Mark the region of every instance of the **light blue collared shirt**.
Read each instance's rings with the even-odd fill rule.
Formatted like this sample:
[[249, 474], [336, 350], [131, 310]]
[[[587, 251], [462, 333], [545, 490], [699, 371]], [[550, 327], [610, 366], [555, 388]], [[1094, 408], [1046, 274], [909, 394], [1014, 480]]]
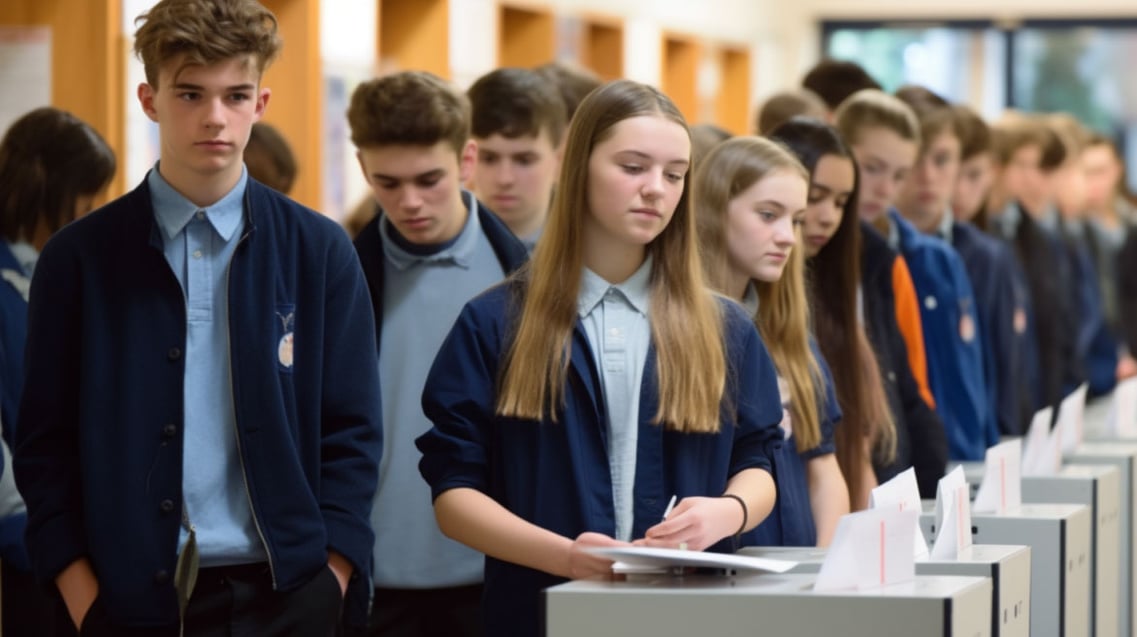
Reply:
[[1022, 213], [1017, 203], [1012, 200], [1004, 207], [1000, 214], [991, 218], [989, 224], [993, 230], [997, 232], [1001, 237], [1007, 240], [1013, 240], [1016, 236]]
[[954, 225], [954, 213], [950, 208], [945, 211], [937, 227], [935, 236], [943, 240], [949, 245], [953, 245]]
[[760, 300], [759, 299], [756, 286], [752, 279], [746, 287], [743, 298], [739, 302], [742, 307], [746, 310], [748, 316], [752, 319], [757, 315]]
[[[187, 321], [184, 386], [183, 476], [182, 481], [185, 510], [196, 532], [202, 568], [267, 560], [267, 555], [255, 527], [238, 448], [230, 365], [227, 271], [245, 225], [244, 203], [247, 175], [244, 169], [236, 186], [214, 205], [200, 209], [169, 185], [154, 166], [147, 178], [156, 219], [164, 244], [164, 254], [185, 295]], [[186, 530], [182, 528], [180, 544], [186, 540]]]
[[424, 414], [421, 401], [428, 374], [444, 341], [466, 302], [483, 290], [500, 282], [506, 275], [480, 223], [477, 200], [469, 193], [462, 193], [468, 212], [461, 232], [447, 244], [425, 248], [406, 244], [383, 212], [378, 225], [386, 266], [383, 273], [383, 315], [376, 318], [381, 321], [379, 371], [382, 401], [383, 451], [379, 467], [379, 479], [371, 513], [371, 524], [375, 533], [373, 572], [376, 587], [427, 589], [470, 585], [483, 581], [484, 555], [443, 535], [436, 522], [430, 488], [417, 468], [421, 456], [414, 441], [433, 427]]
[[578, 304], [578, 311], [596, 363], [601, 375], [608, 423], [608, 455], [612, 482], [616, 527], [615, 539], [630, 542], [634, 518], [633, 496], [635, 477], [639, 420], [639, 407], [643, 373], [651, 338], [649, 315], [652, 260], [649, 256], [632, 276], [622, 283], [613, 285], [586, 268], [583, 272]]
[[25, 274], [29, 279], [33, 276], [35, 267], [38, 261], [39, 256], [39, 252], [35, 247], [25, 240], [13, 242], [9, 242], [8, 246], [13, 256], [21, 266]]

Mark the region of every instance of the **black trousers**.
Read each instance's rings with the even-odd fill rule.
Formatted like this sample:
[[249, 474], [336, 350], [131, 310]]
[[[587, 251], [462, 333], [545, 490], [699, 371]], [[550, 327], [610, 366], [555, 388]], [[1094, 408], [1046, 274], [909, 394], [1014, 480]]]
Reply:
[[[305, 584], [292, 591], [278, 592], [272, 589], [271, 575], [266, 563], [201, 569], [186, 612], [184, 636], [189, 637], [332, 637], [336, 634], [342, 608], [342, 596], [337, 579], [330, 569], [324, 568]], [[56, 634], [84, 637], [176, 637], [180, 634], [178, 625], [161, 628], [129, 629], [113, 625], [98, 597], [77, 634], [71, 621], [59, 622], [66, 629]]]
[[0, 608], [2, 608], [2, 634], [6, 637], [52, 635], [57, 618], [55, 598], [50, 592], [38, 583], [30, 572], [20, 570], [5, 561], [0, 566]]
[[437, 589], [400, 589], [376, 588], [369, 625], [367, 632], [346, 630], [351, 637], [481, 637], [484, 631], [481, 608], [482, 584], [467, 586]]

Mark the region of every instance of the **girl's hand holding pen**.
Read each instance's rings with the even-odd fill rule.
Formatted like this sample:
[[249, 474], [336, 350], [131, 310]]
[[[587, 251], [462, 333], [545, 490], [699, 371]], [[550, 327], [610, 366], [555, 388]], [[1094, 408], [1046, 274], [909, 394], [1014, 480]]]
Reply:
[[741, 508], [736, 501], [728, 497], [687, 497], [680, 501], [671, 511], [662, 522], [647, 529], [644, 538], [635, 541], [632, 545], [662, 548], [685, 548], [698, 551], [708, 548], [723, 538], [734, 534], [739, 527], [743, 516]]

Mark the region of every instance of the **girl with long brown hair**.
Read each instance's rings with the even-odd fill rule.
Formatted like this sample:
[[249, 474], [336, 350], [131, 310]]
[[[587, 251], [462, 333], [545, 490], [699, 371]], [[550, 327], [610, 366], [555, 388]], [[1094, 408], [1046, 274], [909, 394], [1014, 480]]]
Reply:
[[736, 137], [713, 148], [697, 168], [694, 187], [701, 256], [712, 287], [741, 303], [755, 323], [775, 362], [785, 416], [782, 425], [786, 441], [773, 459], [779, 499], [773, 512], [745, 541], [759, 545], [828, 546], [840, 516], [849, 512], [849, 494], [835, 455], [834, 426], [841, 417], [827, 366], [814, 348], [810, 332], [808, 303], [804, 278], [804, 257], [800, 247], [800, 226], [807, 202], [808, 173], [788, 150], [771, 141], [756, 137]]
[[771, 132], [771, 138], [786, 145], [810, 172], [809, 198], [804, 219], [804, 251], [807, 258], [807, 284], [816, 338], [834, 376], [838, 400], [844, 416], [836, 437], [838, 459], [848, 483], [853, 510], [866, 508], [871, 487], [909, 466], [914, 466], [923, 490], [933, 489], [946, 461], [946, 443], [938, 420], [919, 395], [896, 320], [892, 297], [882, 291], [891, 290], [892, 259], [897, 259], [882, 239], [858, 220], [858, 170], [851, 151], [832, 127], [811, 119], [794, 119]]
[[[443, 533], [487, 554], [484, 603], [487, 634], [538, 635], [540, 590], [563, 580], [610, 572], [611, 561], [590, 554], [587, 548], [639, 544], [696, 550], [732, 550], [731, 538], [751, 529], [769, 514], [776, 498], [769, 457], [779, 447], [781, 412], [773, 364], [752, 323], [736, 305], [717, 299], [706, 287], [697, 252], [694, 219], [686, 200], [691, 141], [685, 121], [672, 102], [656, 89], [630, 81], [616, 81], [588, 95], [572, 120], [557, 190], [544, 235], [526, 269], [467, 305], [440, 351], [426, 383], [422, 404], [434, 427], [417, 442], [424, 455], [419, 467], [433, 490], [436, 515]], [[672, 495], [679, 501], [661, 523]]]

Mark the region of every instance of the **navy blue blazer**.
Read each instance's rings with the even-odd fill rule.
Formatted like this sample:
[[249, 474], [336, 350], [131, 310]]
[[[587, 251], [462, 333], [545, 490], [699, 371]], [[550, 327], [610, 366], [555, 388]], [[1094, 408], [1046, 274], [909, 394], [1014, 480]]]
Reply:
[[[4, 442], [12, 449], [17, 421], [18, 404], [23, 385], [23, 371], [28, 307], [25, 299], [26, 287], [22, 292], [20, 287], [31, 285], [21, 266], [5, 241], [0, 240], [0, 297], [0, 420]], [[28, 516], [22, 512], [0, 519], [0, 558], [7, 564], [23, 571], [31, 569], [23, 537]], [[0, 459], [0, 471], [11, 470]]]
[[936, 411], [943, 423], [952, 459], [966, 461], [982, 460], [987, 447], [998, 442], [998, 429], [992, 404], [984, 389], [986, 382], [983, 355], [984, 345], [972, 287], [962, 260], [951, 246], [939, 239], [924, 235], [892, 209], [890, 215], [899, 235], [899, 248], [907, 263], [920, 301], [919, 308], [925, 337], [929, 385], [936, 399]]
[[1020, 205], [1019, 223], [1011, 240], [1016, 257], [1026, 275], [1033, 311], [1031, 324], [1037, 343], [1039, 378], [1038, 389], [1039, 407], [1056, 406], [1068, 391], [1078, 386], [1085, 377], [1084, 363], [1078, 356], [1076, 338], [1078, 331], [1076, 308], [1072, 307], [1074, 284], [1071, 259], [1066, 247], [1058, 236], [1039, 225]]
[[792, 435], [786, 439], [778, 452], [771, 457], [774, 478], [778, 488], [778, 499], [773, 511], [758, 527], [743, 535], [741, 541], [742, 545], [763, 546], [817, 546], [817, 534], [808, 484], [807, 464], [810, 460], [836, 452], [835, 429], [843, 416], [837, 400], [831, 371], [812, 338], [810, 343], [821, 372], [818, 402], [818, 412], [821, 440], [817, 447], [803, 452], [798, 451], [796, 438]]
[[1117, 287], [1114, 292], [1118, 295], [1118, 302], [1123, 334], [1131, 354], [1137, 355], [1137, 229], [1130, 227], [1124, 244], [1117, 257]]
[[914, 468], [922, 498], [934, 498], [938, 481], [944, 475], [948, 454], [948, 446], [943, 424], [939, 417], [922, 398], [911, 370], [905, 342], [897, 324], [892, 276], [894, 262], [899, 256], [879, 233], [866, 223], [861, 222], [862, 245], [861, 264], [864, 322], [867, 335], [876, 355], [891, 413], [895, 422], [897, 439], [897, 453], [893, 462], [886, 464], [874, 461], [874, 470], [879, 481], [883, 482], [910, 467]]
[[1077, 341], [1077, 356], [1083, 361], [1088, 385], [1088, 397], [1101, 396], [1111, 391], [1116, 383], [1116, 370], [1118, 362], [1118, 344], [1106, 321], [1099, 274], [1090, 249], [1088, 235], [1072, 226], [1071, 222], [1063, 221], [1062, 226], [1062, 235], [1071, 260], [1071, 268], [1074, 298], [1073, 305], [1077, 310], [1078, 324]]
[[[174, 581], [182, 505], [184, 389], [186, 314], [184, 293], [166, 259], [145, 179], [135, 190], [62, 229], [48, 242], [38, 262], [31, 290], [25, 379], [14, 458], [15, 475], [29, 512], [27, 541], [36, 577], [47, 585], [76, 558], [88, 557], [99, 580], [102, 604], [114, 625], [145, 627], [176, 625], [179, 615]], [[355, 568], [346, 599], [345, 618], [361, 625], [367, 620], [373, 540], [370, 512], [381, 452], [379, 385], [371, 309], [362, 273], [347, 236], [335, 223], [249, 178], [245, 198], [246, 227], [230, 263], [228, 291], [233, 396], [241, 460], [254, 516], [268, 553], [275, 588], [288, 591], [302, 585], [325, 568], [329, 549], [343, 554]], [[279, 344], [292, 333], [292, 365], [284, 364]], [[279, 316], [282, 311], [296, 313], [287, 331]]]
[[1035, 347], [1028, 332], [1030, 312], [1029, 297], [1025, 287], [1016, 283], [1018, 265], [1007, 245], [986, 234], [970, 223], [954, 222], [951, 231], [951, 243], [962, 259], [973, 287], [983, 343], [986, 394], [992, 413], [996, 414], [999, 432], [1003, 435], [1022, 435], [1024, 419], [1031, 417], [1036, 409], [1033, 391], [1025, 390], [1018, 379], [1024, 367], [1027, 347]]
[[[416, 441], [423, 455], [419, 466], [435, 497], [452, 488], [470, 488], [481, 491], [524, 520], [571, 539], [586, 531], [615, 534], [615, 514], [606, 440], [607, 426], [602, 384], [585, 332], [579, 320], [571, 337], [571, 355], [563, 406], [557, 410], [557, 422], [547, 418], [540, 422], [498, 416], [495, 412], [496, 388], [524, 291], [522, 274], [468, 302], [439, 351], [423, 392], [423, 408], [435, 426]], [[655, 351], [650, 348], [643, 375], [634, 495], [633, 537], [643, 537], [646, 529], [658, 523], [671, 496], [721, 496], [731, 476], [749, 467], [770, 470], [770, 456], [781, 444], [781, 408], [773, 363], [750, 318], [735, 303], [723, 300], [724, 334], [729, 371], [720, 432], [713, 434], [681, 434], [652, 423], [658, 403]], [[541, 635], [541, 591], [565, 579], [487, 556], [483, 607], [487, 635]], [[731, 542], [725, 539], [711, 550], [732, 550]]]

